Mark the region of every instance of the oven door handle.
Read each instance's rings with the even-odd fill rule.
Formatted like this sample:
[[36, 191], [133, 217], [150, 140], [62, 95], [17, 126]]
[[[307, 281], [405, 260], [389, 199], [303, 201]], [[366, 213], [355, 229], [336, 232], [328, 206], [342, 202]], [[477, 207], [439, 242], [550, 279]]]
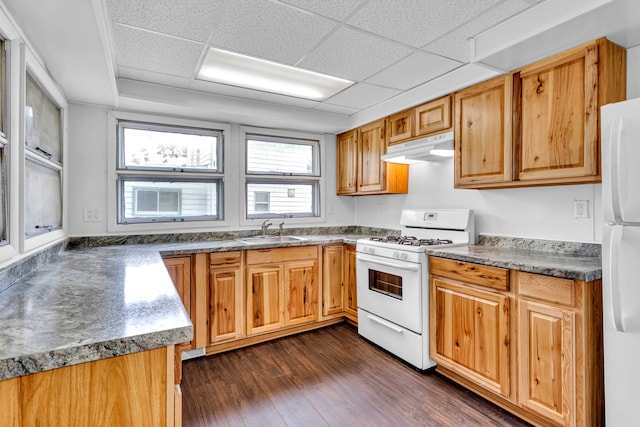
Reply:
[[377, 318], [370, 315], [366, 315], [369, 320], [387, 328], [397, 333], [403, 333], [403, 330], [390, 323]]
[[404, 264], [400, 264], [386, 261], [382, 260], [378, 257], [372, 257], [367, 255], [361, 254], [356, 254], [356, 259], [374, 264], [380, 265], [407, 271], [419, 271], [421, 267], [419, 264], [408, 263]]

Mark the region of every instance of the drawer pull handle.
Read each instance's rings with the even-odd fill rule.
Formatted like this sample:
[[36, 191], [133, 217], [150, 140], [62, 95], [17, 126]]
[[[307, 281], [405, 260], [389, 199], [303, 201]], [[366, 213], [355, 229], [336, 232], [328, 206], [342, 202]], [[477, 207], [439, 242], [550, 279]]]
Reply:
[[371, 321], [387, 328], [395, 332], [399, 333], [403, 333], [403, 330], [390, 323], [374, 317], [367, 315], [367, 318]]

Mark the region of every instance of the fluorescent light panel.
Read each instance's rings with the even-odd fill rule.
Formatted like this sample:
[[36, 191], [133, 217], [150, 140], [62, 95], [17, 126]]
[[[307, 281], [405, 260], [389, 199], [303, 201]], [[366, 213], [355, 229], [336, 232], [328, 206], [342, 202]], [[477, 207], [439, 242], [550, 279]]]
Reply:
[[324, 100], [350, 86], [355, 82], [273, 62], [215, 48], [209, 48], [198, 75], [198, 79], [219, 83], [237, 86], [290, 96], [320, 101]]

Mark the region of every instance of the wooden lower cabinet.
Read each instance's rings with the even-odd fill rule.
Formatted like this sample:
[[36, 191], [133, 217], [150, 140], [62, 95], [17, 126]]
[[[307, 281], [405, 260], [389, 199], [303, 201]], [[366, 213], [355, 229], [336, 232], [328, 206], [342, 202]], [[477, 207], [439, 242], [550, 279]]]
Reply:
[[434, 277], [431, 282], [431, 312], [434, 317], [431, 328], [431, 358], [443, 366], [464, 376], [499, 395], [509, 397], [511, 389], [510, 378], [510, 297], [498, 293], [469, 287], [444, 278]]
[[209, 335], [209, 344], [240, 338], [245, 335], [244, 326], [244, 290], [241, 261], [243, 252], [236, 251], [234, 252], [212, 253], [210, 259], [208, 297], [209, 302], [208, 313]]
[[357, 312], [358, 308], [357, 295], [356, 268], [356, 246], [350, 244], [345, 245], [344, 262], [344, 275], [345, 285], [343, 289], [345, 294], [344, 299], [344, 307], [345, 315], [350, 322], [357, 323]]
[[[164, 263], [188, 314], [195, 326], [195, 320], [193, 315], [192, 317], [192, 291], [191, 268], [192, 258], [188, 254], [187, 256], [167, 257], [163, 258]], [[194, 348], [192, 340], [178, 345], [178, 350], [189, 350]]]
[[318, 262], [318, 249], [314, 246], [292, 248], [282, 248], [248, 251], [246, 255], [247, 329], [248, 336], [276, 330], [284, 327], [318, 321], [318, 301], [319, 285]]
[[345, 273], [344, 260], [345, 254], [344, 245], [337, 245], [325, 246], [323, 249], [323, 291], [322, 314], [324, 317], [337, 314], [341, 316], [344, 312], [344, 279]]
[[151, 350], [69, 366], [6, 380], [0, 381], [0, 427], [60, 426], [155, 426], [160, 427], [181, 425], [181, 414], [174, 411], [180, 399], [176, 394], [173, 375], [173, 346]]
[[[598, 426], [603, 424], [604, 393], [603, 384], [601, 280], [590, 282], [560, 278], [507, 269], [508, 277], [499, 280], [494, 267], [442, 259], [432, 257], [430, 261], [431, 287], [430, 314], [430, 355], [438, 364], [439, 371], [535, 425], [548, 426]], [[459, 267], [459, 274], [452, 268], [454, 264]], [[482, 287], [491, 285], [492, 291]]]

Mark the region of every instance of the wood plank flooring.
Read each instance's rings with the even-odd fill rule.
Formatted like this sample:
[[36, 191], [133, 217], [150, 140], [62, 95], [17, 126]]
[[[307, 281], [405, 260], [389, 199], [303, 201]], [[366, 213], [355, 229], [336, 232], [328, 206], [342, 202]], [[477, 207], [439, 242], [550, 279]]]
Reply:
[[225, 353], [183, 362], [183, 427], [236, 426], [527, 426], [529, 425], [485, 400], [433, 372], [421, 373], [360, 338], [353, 326], [345, 323]]

